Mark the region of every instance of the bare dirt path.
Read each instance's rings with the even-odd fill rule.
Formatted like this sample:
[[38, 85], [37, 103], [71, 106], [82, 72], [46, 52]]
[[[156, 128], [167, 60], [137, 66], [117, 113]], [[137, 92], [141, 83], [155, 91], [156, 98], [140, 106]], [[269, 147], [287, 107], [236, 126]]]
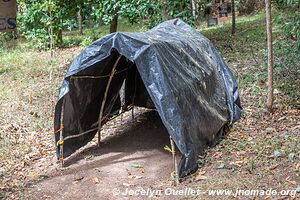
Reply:
[[[112, 137], [108, 135], [99, 148], [94, 142], [80, 152], [65, 161], [66, 168], [62, 170], [57, 166], [49, 170], [48, 178], [32, 186], [24, 194], [24, 199], [132, 199], [135, 195], [123, 195], [118, 192], [126, 194], [126, 188], [149, 188], [153, 186], [160, 187], [170, 184], [170, 173], [173, 169], [172, 158], [171, 154], [164, 150], [164, 146], [169, 144], [169, 136], [157, 113], [153, 111], [141, 114], [133, 121], [128, 120], [125, 125], [118, 126], [116, 130], [110, 130], [117, 134]], [[135, 198], [147, 198], [140, 195]]]

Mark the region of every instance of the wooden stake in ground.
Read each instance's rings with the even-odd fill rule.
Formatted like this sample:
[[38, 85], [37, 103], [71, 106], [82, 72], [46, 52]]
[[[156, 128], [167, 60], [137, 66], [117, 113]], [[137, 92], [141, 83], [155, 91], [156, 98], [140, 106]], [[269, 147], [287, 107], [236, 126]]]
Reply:
[[272, 35], [272, 25], [271, 8], [271, 4], [270, 0], [265, 0], [266, 8], [266, 19], [267, 37], [268, 56], [268, 88], [267, 105], [266, 105], [269, 112], [272, 112], [273, 104], [273, 61], [273, 54]]
[[60, 132], [60, 137], [58, 143], [59, 147], [60, 145], [60, 150], [59, 155], [60, 155], [59, 159], [61, 167], [65, 166], [64, 165], [64, 152], [63, 148], [64, 142], [63, 132], [64, 126], [63, 127], [64, 111], [65, 99], [63, 99], [62, 106], [61, 122], [61, 123], [60, 127], [58, 131]]
[[121, 55], [120, 54], [116, 61], [114, 65], [113, 66], [111, 73], [109, 77], [109, 79], [107, 83], [103, 99], [101, 105], [98, 121], [98, 146], [100, 146], [101, 136], [101, 132], [102, 122], [101, 124], [103, 112], [107, 96], [110, 85], [111, 82], [114, 75], [116, 71], [116, 68], [120, 59], [123, 56]]
[[172, 174], [173, 174], [174, 182], [174, 183], [176, 187], [179, 183], [178, 170], [177, 165], [176, 154], [175, 145], [173, 140], [171, 136], [170, 135], [170, 140], [172, 153], [173, 159], [174, 170]]

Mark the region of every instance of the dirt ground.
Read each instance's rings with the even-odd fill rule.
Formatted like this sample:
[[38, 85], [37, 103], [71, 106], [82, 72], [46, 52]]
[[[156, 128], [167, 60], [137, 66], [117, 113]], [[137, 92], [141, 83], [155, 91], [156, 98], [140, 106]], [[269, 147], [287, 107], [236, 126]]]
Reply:
[[[128, 116], [123, 124], [115, 124], [116, 129], [104, 130], [108, 133], [99, 148], [94, 140], [88, 146], [65, 161], [65, 168], [60, 168], [57, 164], [49, 169], [47, 174], [48, 178], [38, 183], [32, 185], [24, 194], [24, 199], [123, 199], [133, 199], [135, 195], [125, 195], [126, 189], [143, 188], [147, 188], [152, 185], [159, 187], [171, 186], [171, 181], [170, 174], [173, 170], [173, 166], [172, 155], [163, 148], [167, 145], [170, 146], [169, 136], [158, 115], [155, 111], [148, 112], [139, 112], [137, 117], [133, 120]], [[118, 194], [119, 191], [124, 194]], [[142, 196], [137, 197], [143, 199]], [[177, 159], [180, 159], [179, 154]]]

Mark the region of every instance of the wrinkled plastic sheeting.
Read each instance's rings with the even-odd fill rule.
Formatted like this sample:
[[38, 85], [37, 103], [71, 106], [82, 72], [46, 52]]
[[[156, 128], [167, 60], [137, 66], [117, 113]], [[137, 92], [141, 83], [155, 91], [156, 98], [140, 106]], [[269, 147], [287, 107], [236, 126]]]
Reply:
[[[109, 74], [109, 71], [104, 72], [109, 63], [114, 63], [117, 57], [112, 53], [114, 49], [127, 59], [135, 64], [143, 83], [155, 106], [166, 128], [183, 156], [179, 164], [179, 174], [181, 178], [194, 171], [197, 167], [198, 155], [202, 154], [205, 148], [216, 143], [225, 131], [226, 127], [239, 119], [242, 111], [239, 100], [238, 85], [227, 65], [209, 40], [181, 20], [175, 19], [163, 23], [147, 32], [139, 33], [116, 33], [110, 34], [96, 41], [82, 52], [72, 63], [65, 76], [61, 89], [55, 112], [55, 130], [60, 129], [60, 123], [65, 125], [62, 133], [64, 137], [87, 131], [90, 125], [96, 122], [99, 111], [101, 97], [92, 97], [91, 93], [96, 92], [97, 84], [93, 87], [86, 81], [72, 83], [70, 77], [80, 74], [89, 75], [100, 75]], [[64, 151], [65, 157], [84, 145], [94, 137], [96, 130], [86, 137], [72, 140], [64, 144], [64, 148], [70, 151]], [[116, 94], [121, 84], [126, 77], [118, 77], [112, 83], [112, 88], [116, 88], [110, 98], [111, 105], [115, 103]], [[99, 107], [95, 109], [84, 109], [94, 102], [90, 99], [97, 99]], [[106, 82], [98, 82], [99, 87], [105, 88]], [[59, 155], [60, 146], [57, 146], [57, 154]], [[56, 143], [59, 139], [59, 134], [56, 134]], [[109, 64], [111, 69], [113, 64]], [[83, 116], [85, 112], [89, 113]]]

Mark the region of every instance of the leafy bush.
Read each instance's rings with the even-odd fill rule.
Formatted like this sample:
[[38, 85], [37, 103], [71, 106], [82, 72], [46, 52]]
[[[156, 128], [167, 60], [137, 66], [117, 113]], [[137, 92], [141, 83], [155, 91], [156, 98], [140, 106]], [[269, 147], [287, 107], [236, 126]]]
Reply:
[[83, 39], [83, 36], [67, 36], [63, 38], [63, 45], [61, 46], [68, 47], [79, 46], [81, 43]]
[[297, 7], [299, 6], [299, 1], [295, 0], [284, 0], [276, 2], [279, 3], [285, 7], [281, 7], [281, 14], [274, 20], [274, 24], [279, 28], [279, 35], [274, 42], [275, 70], [276, 74], [275, 81], [277, 80], [278, 86], [282, 91], [290, 96], [292, 101], [296, 102], [300, 100], [300, 92], [298, 87], [300, 84], [300, 62], [299, 64], [300, 56], [300, 13]]
[[12, 39], [11, 36], [12, 35], [8, 32], [0, 32], [0, 49], [4, 48], [4, 44], [9, 40]]
[[50, 47], [51, 39], [52, 34], [53, 36], [52, 40], [53, 46], [59, 46], [62, 42], [62, 29], [63, 27], [61, 21], [63, 14], [65, 10], [59, 4], [59, 0], [48, 0], [44, 1], [38, 0], [34, 1], [27, 0], [29, 1], [19, 1], [19, 9], [20, 11], [17, 16], [19, 24], [20, 31], [24, 37], [30, 41], [30, 45], [37, 48], [41, 48], [46, 49]]
[[91, 37], [92, 36], [86, 36], [88, 37], [84, 37], [84, 38], [80, 44], [80, 46], [81, 46], [85, 47], [89, 45], [94, 41]]

